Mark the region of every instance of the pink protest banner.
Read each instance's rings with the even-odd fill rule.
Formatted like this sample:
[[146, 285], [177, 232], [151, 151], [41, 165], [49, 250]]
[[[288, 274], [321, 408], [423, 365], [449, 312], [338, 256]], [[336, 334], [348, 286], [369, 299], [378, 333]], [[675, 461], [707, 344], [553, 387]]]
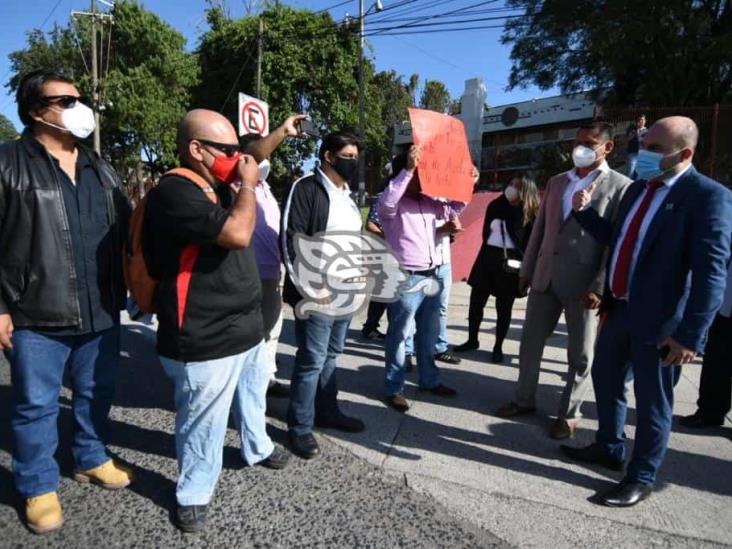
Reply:
[[410, 108], [409, 113], [414, 144], [422, 146], [422, 154], [418, 170], [422, 192], [430, 196], [465, 202], [470, 202], [473, 193], [474, 181], [472, 175], [473, 165], [468, 146], [465, 130], [462, 121], [454, 117], [427, 110]]

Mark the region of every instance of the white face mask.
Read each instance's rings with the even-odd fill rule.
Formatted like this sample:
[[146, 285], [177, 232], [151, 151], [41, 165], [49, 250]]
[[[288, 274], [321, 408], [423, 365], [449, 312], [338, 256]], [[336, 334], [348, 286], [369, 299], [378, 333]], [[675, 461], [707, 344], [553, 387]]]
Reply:
[[78, 101], [72, 107], [61, 110], [61, 119], [63, 126], [59, 126], [41, 119], [40, 121], [45, 124], [55, 128], [67, 131], [79, 139], [84, 139], [90, 135], [96, 127], [94, 113], [91, 108]]
[[582, 145], [577, 145], [572, 152], [572, 157], [575, 168], [585, 168], [593, 164], [597, 159], [596, 150]]
[[519, 192], [514, 186], [510, 185], [505, 189], [504, 193], [506, 198], [509, 202], [515, 202], [519, 197]]
[[269, 159], [265, 159], [259, 163], [259, 181], [266, 181], [271, 169], [271, 165]]

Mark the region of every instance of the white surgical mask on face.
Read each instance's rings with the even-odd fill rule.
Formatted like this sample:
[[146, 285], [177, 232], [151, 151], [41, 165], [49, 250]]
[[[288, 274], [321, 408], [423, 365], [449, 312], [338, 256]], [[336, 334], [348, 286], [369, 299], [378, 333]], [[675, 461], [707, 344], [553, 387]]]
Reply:
[[519, 197], [519, 192], [514, 186], [510, 185], [505, 189], [504, 193], [506, 198], [509, 202], [515, 202]]
[[61, 119], [63, 127], [41, 119], [40, 122], [55, 128], [67, 131], [79, 139], [84, 139], [90, 135], [96, 127], [94, 113], [91, 108], [78, 101], [72, 107], [61, 110]]
[[271, 165], [269, 159], [265, 159], [259, 163], [259, 181], [266, 181], [271, 169]]
[[597, 159], [596, 150], [582, 145], [577, 145], [572, 152], [572, 157], [575, 168], [585, 168], [593, 164]]

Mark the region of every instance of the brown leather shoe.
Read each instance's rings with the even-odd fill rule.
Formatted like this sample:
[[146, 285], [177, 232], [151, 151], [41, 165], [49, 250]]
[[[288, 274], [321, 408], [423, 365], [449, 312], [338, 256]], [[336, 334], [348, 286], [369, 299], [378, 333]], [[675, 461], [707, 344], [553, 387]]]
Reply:
[[570, 420], [558, 418], [555, 421], [549, 433], [550, 438], [557, 440], [561, 440], [574, 437], [578, 423], [578, 420]]
[[386, 397], [385, 402], [390, 406], [399, 412], [404, 413], [408, 411], [410, 407], [409, 401], [405, 398], [403, 394], [399, 394]]
[[499, 408], [496, 412], [496, 416], [503, 418], [509, 418], [521, 415], [529, 415], [535, 413], [536, 409], [535, 407], [523, 407], [513, 402], [512, 402]]

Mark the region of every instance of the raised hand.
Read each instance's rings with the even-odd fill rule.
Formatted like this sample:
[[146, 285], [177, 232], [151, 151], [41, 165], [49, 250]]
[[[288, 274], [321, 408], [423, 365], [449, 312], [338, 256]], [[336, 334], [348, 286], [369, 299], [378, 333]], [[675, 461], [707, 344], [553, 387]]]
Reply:
[[586, 208], [591, 201], [593, 192], [596, 188], [597, 184], [594, 182], [585, 189], [579, 191], [574, 194], [572, 200], [572, 206], [575, 211], [580, 211]]

